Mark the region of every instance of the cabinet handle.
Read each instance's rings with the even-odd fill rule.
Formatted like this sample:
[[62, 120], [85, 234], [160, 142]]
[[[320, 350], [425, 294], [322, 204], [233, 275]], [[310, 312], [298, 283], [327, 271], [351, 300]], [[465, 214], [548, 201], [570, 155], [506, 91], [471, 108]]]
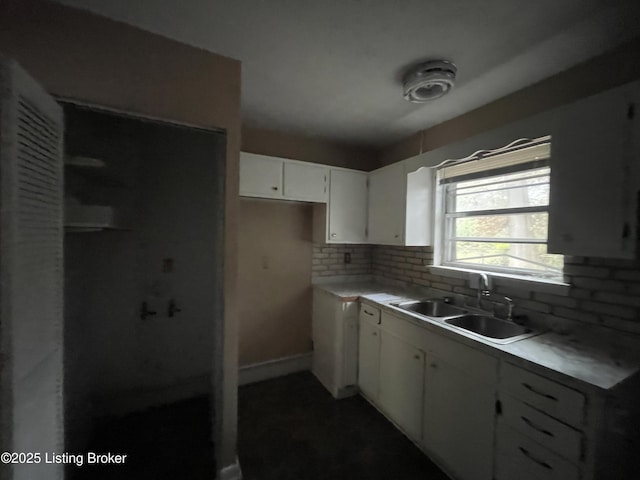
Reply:
[[399, 234], [395, 234], [394, 237], [395, 238], [399, 238]]
[[525, 416], [521, 416], [521, 418], [524, 422], [527, 425], [531, 428], [539, 432], [551, 437], [555, 437], [553, 433], [543, 428], [538, 426], [526, 417]]
[[431, 363], [429, 366], [434, 369], [437, 369], [438, 367], [439, 366], [435, 363]]
[[533, 393], [537, 395], [541, 396], [553, 401], [558, 401], [558, 399], [557, 398], [553, 396], [540, 391], [530, 385], [526, 383], [521, 384], [527, 389]]
[[365, 309], [363, 309], [363, 312], [368, 315], [373, 316], [374, 316], [374, 314], [370, 312], [369, 312]]
[[337, 234], [335, 233], [331, 233], [331, 237], [333, 238], [337, 236]]
[[373, 332], [372, 334], [373, 336], [377, 336], [379, 334], [377, 332]]
[[421, 358], [420, 355], [416, 354], [414, 355], [414, 359], [419, 360]]
[[545, 462], [536, 458], [529, 453], [529, 451], [524, 448], [520, 446], [519, 445], [519, 450], [521, 451], [523, 455], [532, 461], [545, 468], [549, 470], [553, 470], [552, 466]]
[[278, 189], [278, 187], [274, 186], [270, 188], [272, 188], [272, 190], [277, 191]]

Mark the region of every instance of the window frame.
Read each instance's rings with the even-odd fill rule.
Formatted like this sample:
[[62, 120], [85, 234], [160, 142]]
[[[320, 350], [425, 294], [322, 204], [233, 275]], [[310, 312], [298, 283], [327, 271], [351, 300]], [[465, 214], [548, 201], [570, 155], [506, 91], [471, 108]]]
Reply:
[[[545, 205], [490, 209], [462, 212], [447, 212], [447, 196], [451, 195], [450, 191], [452, 185], [475, 179], [497, 177], [544, 168], [551, 168], [550, 157], [541, 161], [533, 160], [529, 162], [518, 164], [506, 169], [487, 169], [485, 173], [472, 178], [462, 177], [443, 183], [441, 179], [440, 169], [436, 170], [435, 175], [436, 188], [435, 211], [434, 268], [494, 274], [512, 278], [519, 278], [529, 281], [548, 283], [563, 283], [564, 276], [562, 268], [554, 271], [552, 267], [548, 269], [540, 270], [458, 262], [446, 258], [451, 258], [451, 254], [448, 250], [455, 241], [451, 231], [455, 226], [455, 219], [495, 215], [537, 213], [546, 213], [550, 216], [551, 200]], [[548, 245], [548, 231], [544, 241], [537, 239], [522, 239], [518, 242], [504, 242], [504, 238], [495, 239], [499, 243], [523, 243]], [[550, 137], [545, 137], [546, 142], [551, 143]], [[549, 169], [549, 183], [551, 180], [551, 173]], [[522, 240], [533, 240], [528, 242]]]

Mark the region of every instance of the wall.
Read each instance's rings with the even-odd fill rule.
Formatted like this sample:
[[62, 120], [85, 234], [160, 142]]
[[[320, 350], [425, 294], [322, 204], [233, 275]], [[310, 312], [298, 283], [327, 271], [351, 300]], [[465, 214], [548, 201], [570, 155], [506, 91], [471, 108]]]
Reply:
[[636, 39], [605, 54], [594, 58], [538, 83], [448, 121], [416, 133], [402, 141], [388, 146], [379, 152], [378, 167], [399, 161], [442, 146], [450, 144], [520, 119], [528, 117], [623, 84], [640, 78], [640, 64], [636, 61], [640, 50], [640, 36]]
[[[495, 293], [512, 297], [516, 304], [515, 314], [525, 314], [534, 319], [550, 323], [560, 329], [573, 327], [600, 326], [624, 333], [640, 334], [640, 260], [632, 261], [577, 257], [565, 257], [565, 272], [568, 282], [571, 286], [568, 296], [564, 296], [535, 292], [522, 288], [497, 287]], [[374, 275], [413, 285], [436, 288], [444, 291], [475, 298], [476, 290], [468, 288], [468, 281], [436, 275], [429, 272], [426, 266], [433, 264], [433, 251], [431, 247], [408, 247], [374, 246], [372, 261]]]
[[[312, 276], [333, 274], [343, 271], [358, 274], [370, 271], [370, 260], [354, 254], [352, 264], [344, 266], [342, 254], [336, 261], [337, 250], [344, 251], [341, 247], [331, 247], [323, 253], [323, 248], [312, 244], [312, 204], [242, 198], [239, 220], [239, 267], [238, 290], [241, 300], [239, 310], [240, 325], [239, 356], [241, 365], [253, 364], [310, 351], [312, 297], [311, 292]], [[326, 141], [318, 138], [284, 133], [244, 126], [242, 130], [242, 151], [368, 171], [376, 157], [375, 152]], [[315, 259], [318, 248], [327, 258]], [[367, 265], [362, 269], [362, 261]]]
[[246, 365], [308, 352], [311, 350], [311, 230], [312, 204], [244, 198], [240, 201], [239, 255], [238, 288], [240, 295], [239, 316], [240, 320], [239, 357], [240, 365]]
[[318, 138], [291, 134], [264, 129], [242, 126], [242, 151], [318, 163], [347, 168], [368, 171], [376, 168], [377, 158], [377, 151], [373, 149], [361, 148], [335, 143]]
[[216, 243], [224, 246], [224, 264], [217, 267], [216, 287], [212, 295], [220, 299], [215, 315], [210, 319], [215, 325], [217, 346], [212, 353], [215, 377], [213, 381], [217, 423], [215, 429], [218, 463], [221, 468], [236, 462], [237, 409], [237, 311], [236, 302], [238, 183], [238, 162], [240, 146], [240, 62], [195, 48], [107, 19], [51, 3], [26, 0], [6, 0], [0, 4], [0, 52], [16, 59], [51, 92], [62, 97], [73, 98], [112, 108], [205, 127], [218, 127], [226, 130], [225, 193], [224, 209], [217, 209], [211, 221], [225, 224]]

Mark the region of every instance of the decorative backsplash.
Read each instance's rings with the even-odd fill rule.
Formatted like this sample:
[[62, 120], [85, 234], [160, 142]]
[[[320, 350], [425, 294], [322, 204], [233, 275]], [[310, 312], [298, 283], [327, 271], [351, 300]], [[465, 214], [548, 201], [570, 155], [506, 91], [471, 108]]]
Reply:
[[[320, 277], [352, 275], [371, 275], [372, 271], [371, 254], [373, 247], [369, 245], [328, 245], [314, 244], [312, 258], [312, 279]], [[345, 253], [349, 253], [350, 257], [350, 263], [345, 263]]]
[[[564, 321], [569, 324], [582, 323], [605, 326], [613, 329], [640, 335], [640, 261], [635, 261], [580, 257], [565, 257], [565, 276], [571, 286], [568, 296], [529, 291], [525, 288], [510, 288], [498, 286], [493, 293], [510, 296], [515, 301], [517, 313], [552, 322]], [[314, 244], [312, 273], [313, 277], [349, 275], [373, 275], [378, 278], [407, 284], [433, 288], [475, 298], [476, 290], [469, 288], [467, 280], [432, 274], [426, 267], [433, 264], [433, 249], [429, 247], [400, 247], [396, 246], [340, 245], [326, 246]], [[351, 264], [344, 264], [344, 252], [351, 253]]]

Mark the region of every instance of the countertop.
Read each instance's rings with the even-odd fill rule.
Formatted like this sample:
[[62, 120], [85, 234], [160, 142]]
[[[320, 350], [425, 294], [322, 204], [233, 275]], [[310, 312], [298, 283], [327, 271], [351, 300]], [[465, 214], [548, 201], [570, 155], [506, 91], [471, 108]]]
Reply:
[[548, 332], [511, 343], [502, 345], [456, 327], [443, 324], [441, 320], [433, 320], [399, 309], [390, 304], [406, 300], [416, 300], [426, 298], [425, 290], [421, 291], [367, 281], [362, 282], [338, 282], [313, 285], [345, 301], [362, 300], [437, 333], [510, 362], [564, 382], [577, 382], [583, 389], [610, 392], [631, 379], [637, 377], [640, 371], [640, 345], [620, 335], [604, 330], [600, 334], [584, 331], [577, 331], [567, 334]]

